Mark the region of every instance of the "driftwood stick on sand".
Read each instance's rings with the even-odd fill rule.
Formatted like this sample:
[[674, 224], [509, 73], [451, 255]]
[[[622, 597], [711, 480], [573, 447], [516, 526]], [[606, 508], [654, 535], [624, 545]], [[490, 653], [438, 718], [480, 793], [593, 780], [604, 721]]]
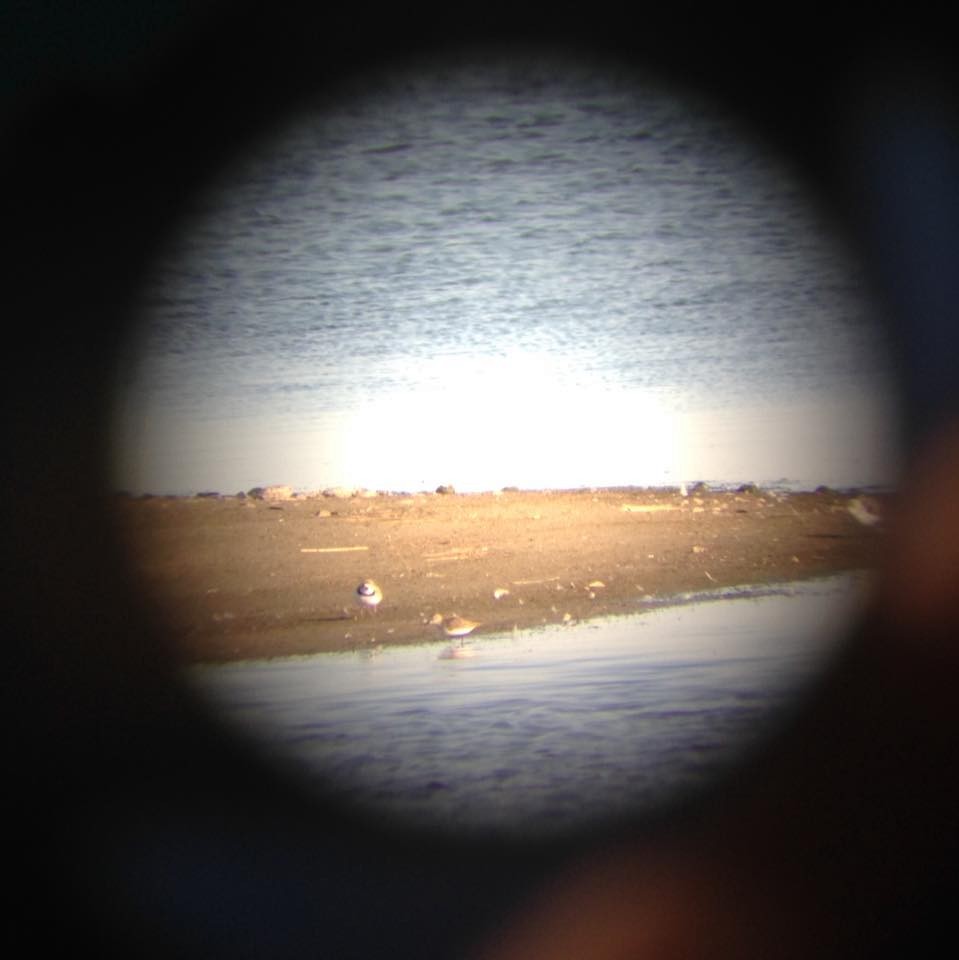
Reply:
[[680, 509], [679, 505], [669, 504], [630, 504], [628, 503], [621, 506], [622, 512], [643, 513], [655, 513]]
[[423, 559], [430, 562], [434, 562], [452, 560], [465, 560], [474, 559], [485, 556], [489, 551], [489, 546], [485, 546], [456, 548], [442, 553], [423, 554]]
[[315, 547], [300, 547], [300, 553], [336, 553], [343, 552], [364, 551], [370, 548], [367, 546], [342, 546], [338, 547], [325, 547], [321, 548]]

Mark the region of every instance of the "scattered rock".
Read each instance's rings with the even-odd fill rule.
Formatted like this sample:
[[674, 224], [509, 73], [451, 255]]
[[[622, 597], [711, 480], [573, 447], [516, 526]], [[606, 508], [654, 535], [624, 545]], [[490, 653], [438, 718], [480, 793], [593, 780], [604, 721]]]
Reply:
[[505, 596], [509, 595], [510, 591], [505, 588], [496, 588], [493, 592], [494, 599], [499, 600]]
[[455, 488], [451, 485], [441, 485], [436, 488], [435, 493], [443, 495], [448, 495], [455, 494]]
[[340, 499], [351, 499], [355, 494], [355, 489], [346, 487], [339, 486], [327, 488], [322, 491], [322, 495], [325, 497]]
[[748, 482], [750, 483], [744, 483], [737, 487], [735, 492], [742, 494], [757, 494], [760, 492], [758, 486], [754, 483]]
[[285, 485], [272, 485], [263, 489], [263, 500], [272, 501], [288, 500], [292, 499], [294, 495], [292, 487]]
[[254, 499], [263, 500], [287, 500], [292, 499], [294, 495], [291, 487], [287, 485], [272, 485], [267, 487], [255, 487], [247, 492], [247, 496]]

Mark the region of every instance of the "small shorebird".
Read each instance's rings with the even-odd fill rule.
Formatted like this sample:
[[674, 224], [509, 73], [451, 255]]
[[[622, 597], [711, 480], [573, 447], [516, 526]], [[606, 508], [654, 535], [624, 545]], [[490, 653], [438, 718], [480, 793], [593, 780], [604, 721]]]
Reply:
[[373, 580], [364, 580], [357, 588], [354, 595], [357, 603], [363, 607], [374, 612], [383, 599], [383, 594], [381, 589]]
[[449, 639], [459, 639], [459, 645], [452, 644], [443, 650], [439, 655], [439, 659], [459, 659], [474, 656], [473, 650], [464, 646], [464, 638], [474, 631], [481, 623], [460, 617], [454, 614], [444, 619], [439, 612], [432, 617], [430, 623], [438, 627]]
[[850, 501], [847, 506], [848, 511], [860, 524], [870, 527], [878, 527], [883, 520], [880, 502], [876, 498], [869, 496], [859, 496]]
[[457, 638], [461, 640], [471, 633], [481, 624], [478, 622], [466, 619], [454, 614], [451, 616], [444, 618], [439, 614], [435, 614], [431, 620], [431, 624], [438, 626], [448, 638]]

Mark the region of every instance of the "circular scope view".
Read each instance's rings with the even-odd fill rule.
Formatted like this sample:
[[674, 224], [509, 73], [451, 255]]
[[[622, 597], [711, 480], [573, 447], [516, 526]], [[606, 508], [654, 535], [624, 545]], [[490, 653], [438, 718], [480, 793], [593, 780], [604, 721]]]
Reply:
[[472, 53], [368, 76], [242, 155], [194, 204], [155, 267], [117, 384], [113, 468], [118, 507], [142, 578], [167, 611], [169, 633], [193, 682], [248, 734], [299, 766], [310, 783], [361, 811], [429, 829], [540, 835], [647, 810], [706, 782], [770, 731], [830, 658], [858, 610], [882, 548], [885, 505], [899, 474], [897, 413], [880, 317], [861, 270], [795, 172], [709, 101], [622, 67], [544, 53]]

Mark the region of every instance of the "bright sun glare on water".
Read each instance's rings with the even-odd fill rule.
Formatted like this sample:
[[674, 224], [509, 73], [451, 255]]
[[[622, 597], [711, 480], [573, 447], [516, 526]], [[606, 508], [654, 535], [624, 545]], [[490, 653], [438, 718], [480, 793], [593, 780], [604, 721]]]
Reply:
[[[374, 488], [391, 479], [403, 479], [400, 488], [421, 490], [433, 478], [469, 476], [469, 487], [482, 490], [503, 487], [512, 475], [525, 487], [538, 488], [553, 486], [556, 477], [572, 476], [573, 461], [581, 464], [581, 485], [615, 484], [617, 477], [654, 477], [661, 464], [672, 462], [676, 431], [673, 418], [651, 400], [623, 393], [611, 396], [601, 385], [573, 390], [566, 388], [569, 377], [558, 357], [516, 353], [500, 357], [465, 357], [453, 363], [427, 360], [419, 375], [428, 385], [411, 394], [386, 395], [348, 418], [340, 438], [340, 456], [346, 476], [369, 477]], [[406, 475], [382, 465], [410, 464]], [[611, 470], [610, 451], [617, 451], [616, 470]], [[593, 474], [588, 464], [599, 465]]]

